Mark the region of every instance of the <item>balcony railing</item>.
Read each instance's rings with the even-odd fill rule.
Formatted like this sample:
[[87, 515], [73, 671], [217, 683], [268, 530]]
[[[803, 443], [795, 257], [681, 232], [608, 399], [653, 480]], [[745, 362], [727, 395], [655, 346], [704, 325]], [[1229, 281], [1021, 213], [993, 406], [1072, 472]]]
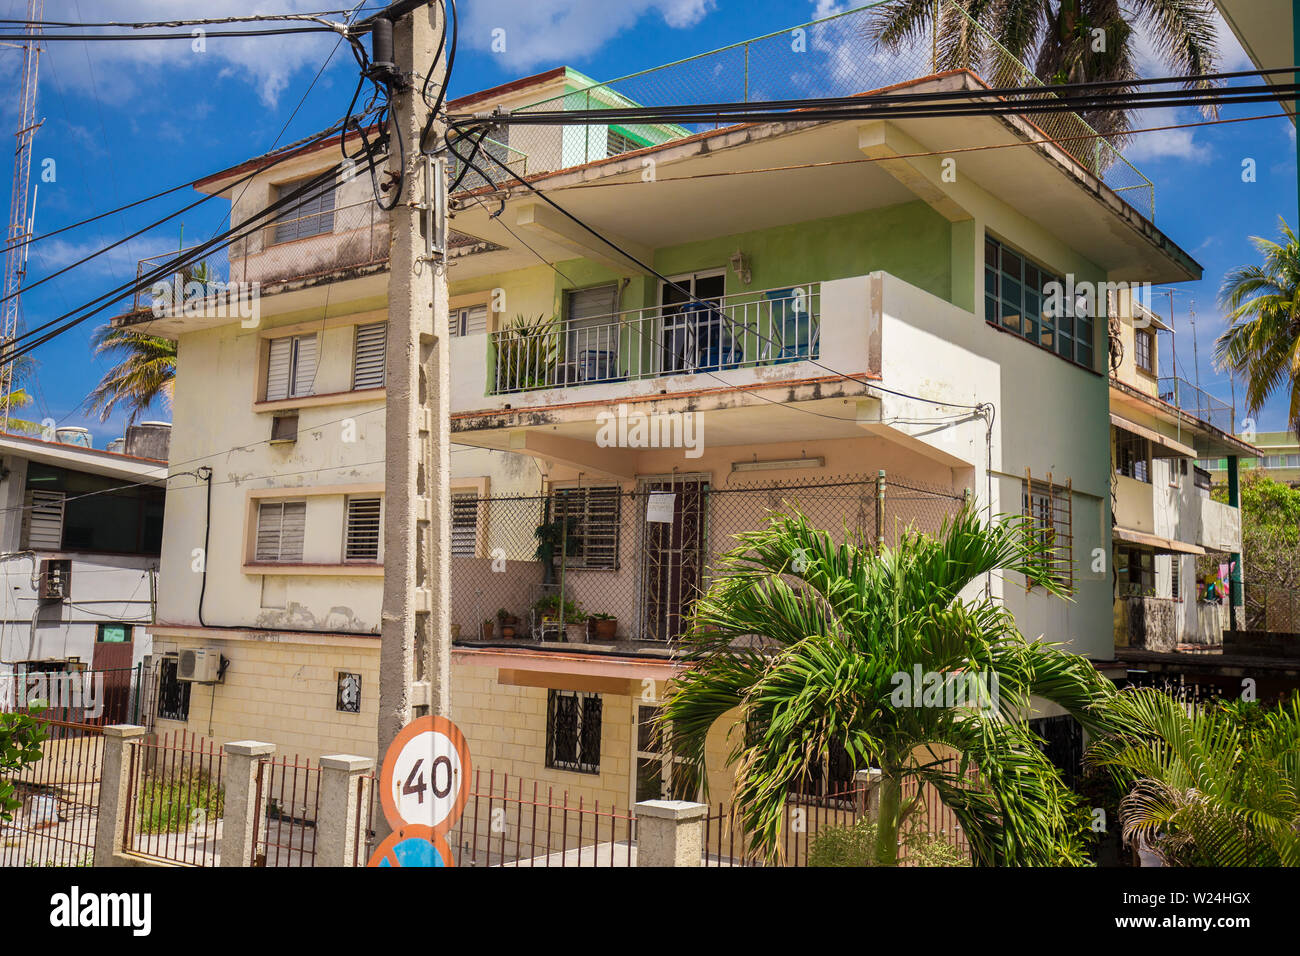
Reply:
[[1158, 380], [1159, 399], [1165, 402], [1201, 421], [1229, 434], [1234, 434], [1235, 410], [1233, 406], [1215, 398], [1191, 383], [1176, 377], [1163, 377]]
[[820, 283], [640, 309], [591, 318], [512, 326], [490, 334], [492, 365], [490, 375], [492, 395], [578, 385], [621, 382], [674, 375], [721, 372], [818, 358], [820, 353]]

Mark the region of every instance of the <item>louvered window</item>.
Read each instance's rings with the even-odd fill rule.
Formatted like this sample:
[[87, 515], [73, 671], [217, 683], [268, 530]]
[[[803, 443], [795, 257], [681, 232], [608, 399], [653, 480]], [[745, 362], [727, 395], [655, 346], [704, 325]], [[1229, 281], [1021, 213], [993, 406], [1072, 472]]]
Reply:
[[471, 493], [454, 493], [451, 498], [452, 505], [451, 526], [451, 553], [453, 557], [475, 557], [477, 550], [478, 511], [478, 495]]
[[24, 518], [24, 548], [39, 551], [56, 551], [62, 548], [65, 492], [59, 491], [29, 490], [26, 495]]
[[348, 498], [346, 527], [345, 560], [349, 562], [376, 563], [380, 560], [380, 543], [382, 527], [382, 506], [380, 497]]
[[281, 563], [302, 563], [304, 548], [306, 502], [261, 502], [259, 508], [255, 557], [258, 562]]
[[606, 570], [616, 570], [618, 565], [621, 495], [618, 486], [557, 489], [553, 499], [553, 520], [568, 522], [565, 564], [569, 567]]
[[485, 333], [487, 329], [488, 310], [486, 305], [478, 305], [464, 308], [450, 310], [450, 335], [459, 336]]
[[372, 324], [357, 326], [355, 331], [353, 366], [353, 379], [352, 386], [353, 390], [383, 387], [385, 383], [386, 321]]
[[[308, 189], [306, 195], [283, 210], [277, 220], [275, 228], [274, 244], [332, 232], [334, 223], [335, 188], [319, 184]], [[284, 195], [304, 185], [305, 181], [280, 186], [280, 195]], [[316, 195], [317, 190], [324, 190]]]
[[317, 335], [311, 334], [298, 336], [285, 336], [273, 339], [269, 342], [267, 373], [266, 401], [274, 401], [305, 396], [313, 393], [317, 365], [318, 349]]

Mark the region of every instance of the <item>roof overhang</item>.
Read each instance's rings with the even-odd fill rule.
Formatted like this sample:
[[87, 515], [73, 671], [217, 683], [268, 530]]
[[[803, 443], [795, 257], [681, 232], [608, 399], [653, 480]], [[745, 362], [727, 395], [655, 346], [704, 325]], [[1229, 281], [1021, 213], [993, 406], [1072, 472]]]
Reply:
[[0, 453], [84, 473], [148, 484], [164, 485], [167, 478], [167, 463], [94, 449], [9, 434], [0, 434]]
[[[1291, 0], [1215, 0], [1225, 20], [1256, 67], [1261, 70], [1296, 66], [1295, 46], [1296, 14]], [[1265, 77], [1266, 82], [1275, 85], [1293, 83], [1293, 74], [1281, 73]], [[1280, 104], [1295, 121], [1295, 100], [1279, 100]]]
[[1112, 534], [1115, 541], [1151, 548], [1155, 552], [1165, 554], [1185, 554], [1201, 556], [1207, 553], [1205, 549], [1197, 545], [1166, 538], [1129, 529], [1114, 527]]
[[[1179, 430], [1179, 438], [1187, 441], [1179, 443], [1192, 447], [1196, 458], [1242, 457], [1261, 457], [1261, 452], [1257, 447], [1194, 416], [1157, 397], [1145, 394], [1131, 386], [1112, 378], [1110, 382], [1110, 399], [1112, 408], [1118, 407], [1129, 414], [1118, 417], [1131, 420], [1130, 416], [1144, 414], [1176, 426]], [[1117, 416], [1112, 412], [1112, 423]]]
[[1110, 419], [1112, 425], [1147, 439], [1152, 443], [1153, 456], [1159, 458], [1194, 458], [1198, 455], [1193, 447], [1166, 436], [1151, 428], [1128, 420], [1111, 412]]
[[[862, 120], [730, 126], [530, 178], [596, 231], [613, 234], [646, 250], [919, 201], [945, 203], [940, 212], [951, 219], [962, 202], [961, 190], [945, 187], [939, 160], [944, 151], [960, 149], [961, 178], [997, 198], [1106, 271], [1110, 280], [1172, 282], [1200, 279], [1203, 269], [1192, 257], [1056, 143], [1045, 143], [1042, 131], [1020, 116], [965, 116], [890, 120], [891, 136], [870, 133], [864, 147]], [[457, 196], [456, 230], [499, 245], [502, 250], [453, 258], [457, 281], [537, 264], [538, 254], [552, 262], [574, 256], [573, 236], [556, 234], [532, 215], [536, 197], [517, 183], [489, 202], [477, 202], [473, 193]], [[981, 90], [988, 88], [970, 72], [959, 71], [901, 84], [875, 93]], [[911, 144], [929, 156], [921, 178], [900, 175], [899, 162], [916, 159], [896, 145]], [[608, 258], [612, 250], [589, 237], [590, 251]], [[643, 181], [647, 156], [655, 160], [655, 180]], [[511, 231], [527, 230], [531, 252]], [[631, 263], [623, 262], [624, 272], [638, 271]]]

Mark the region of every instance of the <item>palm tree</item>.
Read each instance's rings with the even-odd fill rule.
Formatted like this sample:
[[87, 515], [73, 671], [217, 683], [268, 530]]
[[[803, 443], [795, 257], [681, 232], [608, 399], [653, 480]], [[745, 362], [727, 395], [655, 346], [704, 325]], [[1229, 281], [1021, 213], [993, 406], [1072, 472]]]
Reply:
[[[1115, 83], [1106, 92], [1129, 92], [1138, 76], [1136, 65], [1137, 29], [1144, 29], [1172, 76], [1195, 76], [1214, 72], [1219, 61], [1211, 0], [950, 0], [891, 0], [881, 8], [871, 32], [887, 49], [896, 50], [930, 35], [931, 25], [939, 9], [938, 70], [985, 67], [980, 73], [994, 86], [1024, 85], [1015, 63], [1005, 56], [998, 56], [989, 36], [1018, 63], [1034, 63], [1034, 76], [1048, 84], [1091, 82]], [[1131, 125], [1128, 111], [1111, 109], [1091, 110], [1080, 114], [1098, 132], [1117, 135], [1109, 141], [1119, 147]], [[1209, 82], [1188, 80], [1187, 88], [1206, 88]], [[984, 30], [972, 29], [972, 21]]]
[[1117, 693], [1111, 707], [1119, 729], [1091, 744], [1087, 758], [1090, 764], [1108, 769], [1126, 794], [1119, 804], [1125, 840], [1141, 839], [1169, 866], [1300, 866], [1300, 694], [1270, 711], [1253, 704], [1190, 705], [1154, 688]]
[[12, 417], [13, 410], [27, 408], [34, 404], [34, 399], [27, 387], [28, 383], [34, 379], [37, 363], [33, 357], [25, 354], [14, 359], [12, 363], [12, 388], [6, 395], [0, 395], [0, 413], [8, 414], [6, 430], [11, 433], [38, 434], [42, 433], [42, 427], [39, 423]]
[[98, 412], [101, 421], [106, 421], [120, 402], [130, 410], [130, 423], [160, 397], [167, 403], [171, 401], [176, 365], [176, 344], [168, 339], [107, 324], [97, 329], [92, 338], [92, 345], [96, 355], [111, 355], [121, 360], [106, 373], [84, 402], [90, 412]]
[[1251, 242], [1263, 258], [1263, 265], [1244, 265], [1231, 270], [1225, 277], [1219, 292], [1219, 304], [1226, 312], [1229, 326], [1216, 342], [1216, 361], [1220, 368], [1242, 376], [1246, 385], [1246, 404], [1251, 414], [1256, 414], [1276, 391], [1289, 388], [1290, 395], [1288, 416], [1291, 430], [1300, 430], [1300, 316], [1300, 243], [1283, 218], [1281, 222], [1282, 243], [1251, 236]]
[[[930, 785], [959, 818], [979, 864], [1073, 864], [1083, 862], [1080, 809], [1026, 723], [1032, 695], [1058, 703], [1088, 727], [1098, 727], [1111, 687], [1085, 659], [1021, 637], [1008, 610], [986, 597], [962, 598], [961, 593], [992, 571], [1017, 572], [1048, 594], [1063, 595], [1049, 547], [1027, 519], [1011, 518], [985, 527], [972, 509], [964, 508], [934, 537], [912, 532], [879, 553], [853, 534], [840, 546], [798, 514], [773, 514], [762, 529], [737, 535], [741, 545], [723, 556], [704, 595], [697, 601], [683, 648], [690, 665], [669, 692], [661, 718], [674, 750], [702, 780], [706, 737], [715, 725], [744, 724], [727, 761], [735, 771], [734, 808], [754, 852], [773, 860], [781, 856], [780, 832], [788, 791], [840, 748], [858, 768], [877, 767], [881, 773], [877, 855], [882, 866], [895, 863], [900, 836], [921, 807], [920, 796], [904, 801], [905, 784]], [[943, 702], [897, 695], [917, 670], [992, 690], [979, 707], [963, 706], [955, 696]], [[978, 768], [978, 784], [970, 784], [971, 769]]]

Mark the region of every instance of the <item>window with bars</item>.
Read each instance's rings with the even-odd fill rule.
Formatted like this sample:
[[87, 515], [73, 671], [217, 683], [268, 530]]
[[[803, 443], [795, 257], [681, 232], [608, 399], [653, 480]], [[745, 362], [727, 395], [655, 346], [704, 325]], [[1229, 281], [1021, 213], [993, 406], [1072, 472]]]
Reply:
[[[334, 225], [334, 215], [336, 200], [335, 189], [321, 185], [307, 190], [306, 194], [282, 211], [276, 222], [273, 240], [276, 244], [332, 232]], [[278, 190], [281, 197], [304, 185], [307, 180], [281, 185]], [[316, 194], [318, 188], [324, 190]]]
[[552, 499], [552, 520], [562, 523], [567, 522], [569, 539], [563, 550], [565, 567], [601, 570], [617, 570], [618, 562], [621, 507], [621, 490], [616, 486], [555, 489]]
[[[986, 236], [985, 255], [985, 314], [987, 322], [1013, 332], [1061, 357], [1090, 369], [1094, 368], [1094, 319], [1073, 302], [1064, 301], [1065, 281], [994, 239]], [[1053, 311], [1048, 286], [1052, 283], [1059, 283], [1061, 308]]]
[[181, 682], [178, 678], [178, 659], [174, 656], [167, 656], [159, 663], [158, 680], [157, 718], [180, 721], [188, 721], [191, 686], [190, 682]]
[[1148, 439], [1122, 430], [1116, 430], [1116, 470], [1117, 474], [1145, 483], [1151, 483], [1150, 443]]
[[602, 697], [595, 693], [551, 689], [548, 692], [546, 755], [546, 767], [599, 775], [602, 710]]
[[674, 799], [693, 800], [698, 797], [700, 788], [698, 777], [684, 758], [677, 756], [667, 747], [663, 729], [657, 722], [661, 712], [661, 705], [636, 703], [637, 736], [636, 741], [636, 800]]
[[345, 546], [344, 553], [345, 562], [366, 563], [379, 563], [381, 553], [382, 511], [382, 500], [379, 496], [367, 497], [351, 497], [347, 500]]
[[[855, 775], [857, 769], [867, 769], [856, 767], [843, 745], [832, 739], [826, 757], [812, 760], [806, 773], [791, 782], [787, 790], [791, 802], [818, 807], [850, 809], [857, 805], [854, 790], [856, 786]], [[745, 723], [746, 746], [752, 747], [761, 742], [766, 726], [757, 720], [750, 720]]]
[[451, 336], [459, 336], [486, 333], [488, 325], [488, 308], [486, 304], [482, 304], [451, 310], [449, 324]]
[[283, 336], [270, 340], [268, 345], [267, 376], [265, 401], [274, 401], [305, 396], [313, 393], [318, 357], [318, 340], [315, 333], [305, 335]]
[[1151, 331], [1139, 328], [1135, 333], [1135, 361], [1138, 368], [1150, 374], [1154, 374], [1154, 337]]
[[1170, 560], [1171, 562], [1171, 597], [1175, 600], [1181, 600], [1182, 596], [1181, 577], [1181, 558], [1177, 555], [1173, 555]]
[[1155, 569], [1153, 552], [1132, 548], [1120, 548], [1117, 553], [1117, 575], [1123, 592], [1128, 596], [1153, 596], [1155, 592]]
[[386, 341], [387, 322], [356, 326], [354, 341], [352, 389], [357, 390], [383, 387], [385, 382]]
[[1073, 587], [1072, 492], [1069, 484], [1062, 486], [1055, 485], [1049, 480], [1035, 479], [1030, 476], [1022, 482], [1023, 504], [1023, 515], [1031, 520], [1034, 530], [1041, 542], [1051, 553], [1049, 571], [1054, 580], [1068, 589]]
[[255, 561], [267, 563], [301, 563], [303, 559], [306, 501], [265, 501], [259, 503], [255, 555]]
[[475, 557], [477, 552], [478, 512], [479, 499], [476, 492], [452, 493], [451, 500], [452, 505], [451, 518], [451, 556], [456, 557]]

